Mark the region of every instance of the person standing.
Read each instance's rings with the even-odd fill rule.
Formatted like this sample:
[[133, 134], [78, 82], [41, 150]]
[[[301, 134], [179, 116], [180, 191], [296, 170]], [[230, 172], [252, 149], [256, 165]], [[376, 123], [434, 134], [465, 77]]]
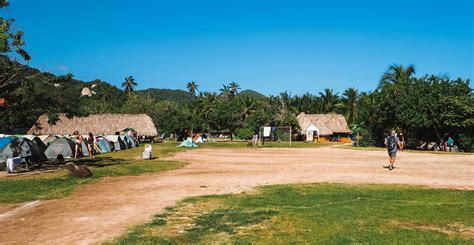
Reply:
[[391, 171], [394, 167], [393, 166], [395, 162], [396, 158], [396, 153], [397, 155], [398, 148], [402, 148], [399, 138], [396, 136], [396, 132], [393, 130], [389, 136], [385, 138], [384, 144], [386, 145], [388, 151], [389, 159], [389, 165], [385, 167], [387, 168]]
[[449, 152], [451, 152], [453, 147], [454, 147], [454, 140], [450, 137], [448, 137], [447, 143], [448, 149], [449, 147]]
[[401, 148], [400, 146], [400, 150], [404, 150], [403, 149], [405, 146], [405, 141], [404, 137], [402, 133], [400, 133], [398, 139], [399, 137]]
[[[74, 132], [75, 140], [75, 147], [74, 160], [76, 160], [78, 156], [78, 155], [81, 156], [83, 155], [82, 149], [83, 139], [82, 135], [80, 135], [78, 131], [76, 131]], [[78, 154], [80, 153], [80, 155]]]
[[90, 131], [88, 137], [87, 142], [89, 153], [90, 159], [94, 159], [94, 142], [95, 142], [93, 134]]

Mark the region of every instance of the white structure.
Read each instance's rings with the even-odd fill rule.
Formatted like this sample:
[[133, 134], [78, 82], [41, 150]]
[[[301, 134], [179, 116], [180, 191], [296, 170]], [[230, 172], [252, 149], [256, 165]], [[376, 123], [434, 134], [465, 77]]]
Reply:
[[311, 124], [306, 130], [306, 141], [312, 142], [313, 141], [314, 141], [314, 134], [316, 131], [316, 136], [318, 140], [319, 138], [319, 130], [315, 125]]

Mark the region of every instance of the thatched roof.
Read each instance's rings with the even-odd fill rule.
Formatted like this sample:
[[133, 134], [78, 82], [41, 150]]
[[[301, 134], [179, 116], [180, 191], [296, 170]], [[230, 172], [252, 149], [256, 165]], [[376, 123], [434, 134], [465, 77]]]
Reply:
[[319, 130], [319, 135], [331, 135], [335, 133], [352, 133], [348, 126], [345, 118], [343, 115], [335, 114], [306, 114], [303, 112], [297, 116], [297, 120], [301, 129], [302, 133], [305, 134], [307, 129], [312, 125], [316, 126]]
[[95, 135], [112, 135], [127, 128], [132, 128], [137, 131], [138, 135], [149, 136], [157, 136], [157, 131], [151, 118], [145, 114], [97, 114], [86, 117], [75, 117], [71, 119], [67, 118], [65, 114], [61, 114], [58, 122], [54, 125], [48, 125], [48, 116], [45, 114], [40, 116], [38, 120], [28, 132], [28, 134], [41, 135], [72, 135], [74, 131], [78, 130], [80, 134], [85, 135], [91, 132]]

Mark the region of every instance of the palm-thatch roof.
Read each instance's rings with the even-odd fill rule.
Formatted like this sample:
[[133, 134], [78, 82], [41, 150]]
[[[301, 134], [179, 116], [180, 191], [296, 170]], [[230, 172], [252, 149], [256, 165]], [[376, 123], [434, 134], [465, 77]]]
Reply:
[[127, 128], [132, 128], [137, 131], [138, 135], [147, 136], [157, 136], [157, 131], [151, 118], [145, 114], [97, 114], [84, 117], [79, 117], [67, 118], [65, 114], [59, 114], [59, 121], [52, 125], [48, 125], [48, 116], [45, 114], [40, 116], [38, 120], [28, 132], [28, 134], [41, 135], [70, 135], [77, 130], [80, 134], [85, 135], [91, 132], [95, 135], [112, 135]]
[[303, 134], [305, 134], [307, 129], [312, 125], [313, 125], [319, 129], [319, 135], [331, 135], [335, 133], [352, 133], [347, 124], [347, 122], [344, 116], [337, 114], [307, 114], [303, 112], [297, 116], [297, 120], [301, 129]]

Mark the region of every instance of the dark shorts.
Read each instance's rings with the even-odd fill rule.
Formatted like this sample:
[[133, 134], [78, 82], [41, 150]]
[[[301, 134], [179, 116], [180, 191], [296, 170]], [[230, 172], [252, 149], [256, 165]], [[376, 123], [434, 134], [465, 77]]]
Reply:
[[396, 157], [397, 152], [396, 151], [394, 152], [388, 152], [388, 155], [391, 157]]

